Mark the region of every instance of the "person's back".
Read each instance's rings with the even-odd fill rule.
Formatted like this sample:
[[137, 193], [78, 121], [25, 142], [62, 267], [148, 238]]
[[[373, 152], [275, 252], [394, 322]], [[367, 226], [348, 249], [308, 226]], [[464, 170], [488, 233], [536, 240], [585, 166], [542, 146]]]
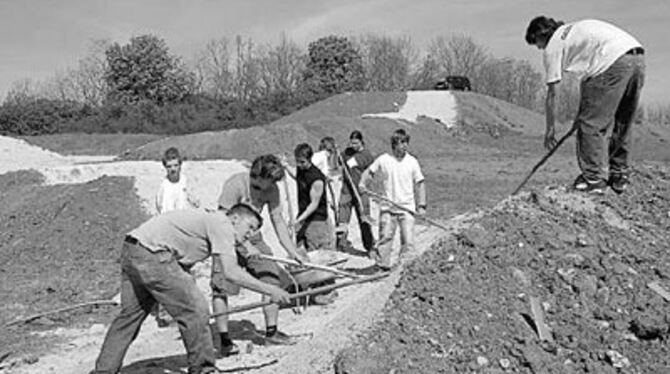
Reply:
[[576, 75], [580, 78], [594, 77], [608, 69], [616, 60], [628, 51], [641, 45], [634, 37], [612, 24], [598, 20], [589, 19], [561, 25], [555, 32], [544, 50], [544, 62], [548, 72], [547, 81], [560, 80], [560, 68], [562, 64], [562, 70]]

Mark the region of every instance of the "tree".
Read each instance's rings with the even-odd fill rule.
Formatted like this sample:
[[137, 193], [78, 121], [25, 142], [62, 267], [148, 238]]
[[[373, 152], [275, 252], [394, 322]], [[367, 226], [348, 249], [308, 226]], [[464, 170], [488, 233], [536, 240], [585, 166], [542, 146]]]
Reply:
[[409, 87], [412, 67], [416, 59], [416, 52], [409, 37], [404, 37], [394, 38], [386, 36], [378, 36], [373, 34], [369, 34], [360, 38], [362, 59], [367, 83], [365, 87], [369, 90], [382, 91], [404, 90]]
[[300, 82], [301, 74], [305, 67], [305, 56], [298, 46], [287, 38], [285, 34], [281, 34], [279, 45], [273, 46], [268, 46], [258, 52], [261, 86], [263, 96], [272, 95], [279, 95], [292, 96], [297, 92]]
[[234, 79], [234, 74], [231, 68], [231, 62], [233, 55], [229, 38], [225, 37], [211, 40], [207, 43], [202, 51], [198, 53], [195, 64], [196, 86], [198, 91], [205, 93], [216, 99], [221, 99], [230, 95], [232, 91], [232, 83]]
[[142, 101], [146, 101], [160, 105], [167, 103], [180, 102], [193, 91], [194, 77], [184, 69], [178, 57], [171, 55], [165, 41], [153, 35], [143, 35], [131, 38], [129, 43], [125, 45], [113, 44], [106, 50], [108, 69], [105, 75], [105, 81], [109, 87], [108, 98], [113, 101], [129, 104], [135, 104]]
[[482, 67], [489, 59], [489, 55], [485, 47], [479, 45], [470, 37], [462, 35], [455, 35], [448, 38], [443, 36], [438, 37], [432, 41], [429, 47], [428, 55], [434, 61], [431, 65], [437, 66], [443, 78], [446, 75], [458, 75], [468, 77], [472, 82], [474, 91], [478, 84], [477, 75]]
[[360, 53], [346, 37], [331, 35], [310, 43], [308, 47], [308, 58], [305, 70], [303, 74], [303, 82], [308, 91], [316, 95], [340, 93], [346, 91], [360, 90], [364, 88], [364, 72]]

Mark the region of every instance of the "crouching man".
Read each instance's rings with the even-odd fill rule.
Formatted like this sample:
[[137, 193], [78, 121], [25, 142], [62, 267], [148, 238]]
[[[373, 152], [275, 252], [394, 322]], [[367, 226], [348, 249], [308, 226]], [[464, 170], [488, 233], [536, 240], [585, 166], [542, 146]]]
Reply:
[[110, 325], [93, 373], [100, 374], [115, 374], [119, 372], [127, 349], [137, 335], [143, 322], [158, 301], [178, 323], [181, 336], [186, 349], [189, 374], [216, 373], [214, 348], [209, 327], [209, 312], [208, 303], [188, 271], [194, 264], [212, 256], [212, 266], [220, 271], [214, 282], [225, 280], [267, 295], [276, 303], [289, 302], [289, 294], [278, 287], [261, 282], [239, 267], [235, 250], [236, 244], [243, 242], [262, 226], [262, 218], [254, 209], [244, 204], [237, 204], [226, 211], [178, 210], [155, 216], [125, 236], [121, 257], [121, 312]]

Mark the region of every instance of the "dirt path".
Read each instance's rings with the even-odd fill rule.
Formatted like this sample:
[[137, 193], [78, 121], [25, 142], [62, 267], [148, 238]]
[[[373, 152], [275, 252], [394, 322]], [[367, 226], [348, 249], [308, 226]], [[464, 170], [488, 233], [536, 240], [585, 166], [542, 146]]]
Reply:
[[[254, 330], [264, 330], [262, 312], [257, 310], [239, 314], [231, 318], [231, 333], [242, 349], [242, 355], [217, 361], [221, 369], [232, 369], [275, 362], [271, 365], [252, 371], [260, 373], [323, 373], [332, 371], [332, 363], [336, 355], [356, 334], [370, 325], [378, 312], [382, 309], [400, 276], [402, 265], [382, 281], [341, 289], [336, 302], [327, 306], [310, 306], [300, 315], [289, 309], [282, 310], [280, 316], [280, 329], [288, 334], [305, 335], [297, 345], [282, 347], [265, 347], [253, 344]], [[182, 344], [176, 326], [159, 329], [150, 317], [126, 356], [124, 373], [174, 373], [185, 372], [185, 358]], [[60, 329], [47, 333], [69, 338], [63, 343], [31, 365], [23, 365], [6, 371], [13, 374], [34, 373], [86, 373], [92, 369], [106, 330], [106, 326], [95, 325], [86, 330]], [[449, 234], [439, 229], [417, 225], [417, 251], [402, 258], [404, 264], [421, 254], [440, 238]], [[345, 268], [358, 268], [370, 265], [368, 258], [337, 253], [348, 259]], [[257, 294], [244, 292], [231, 302], [238, 305], [259, 300]], [[460, 216], [448, 221], [448, 226], [456, 230], [473, 217], [469, 216]]]

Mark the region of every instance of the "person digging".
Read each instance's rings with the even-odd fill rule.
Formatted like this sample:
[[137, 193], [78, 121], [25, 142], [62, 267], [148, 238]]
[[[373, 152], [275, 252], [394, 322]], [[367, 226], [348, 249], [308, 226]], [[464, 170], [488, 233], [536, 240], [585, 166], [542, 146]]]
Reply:
[[[558, 145], [555, 136], [556, 88], [562, 79], [564, 73], [574, 74], [581, 79], [579, 110], [573, 125], [577, 132], [576, 151], [581, 174], [572, 185], [578, 191], [603, 194], [608, 185], [617, 193], [623, 193], [629, 184], [629, 154], [631, 146], [632, 125], [638, 105], [645, 74], [644, 48], [633, 36], [613, 25], [599, 20], [582, 20], [566, 24], [544, 16], [538, 16], [528, 24], [525, 41], [543, 51], [547, 88], [545, 103], [546, 107], [546, 130], [544, 144], [547, 149], [553, 150]], [[611, 129], [611, 136], [608, 142], [607, 134]], [[609, 177], [606, 169], [609, 165]]]
[[119, 372], [127, 349], [137, 336], [142, 324], [157, 302], [161, 303], [176, 321], [185, 347], [189, 374], [219, 373], [215, 366], [215, 354], [209, 324], [209, 309], [205, 297], [198, 288], [189, 271], [193, 265], [212, 256], [213, 284], [219, 288], [221, 283], [227, 282], [256, 291], [268, 296], [274, 303], [289, 303], [290, 294], [277, 286], [259, 281], [239, 267], [235, 247], [246, 240], [262, 226], [262, 217], [251, 207], [244, 204], [236, 204], [226, 211], [178, 210], [155, 216], [127, 234], [124, 240], [121, 256], [121, 311], [110, 325], [92, 374], [115, 374]]
[[[219, 209], [226, 211], [239, 203], [247, 203], [260, 213], [264, 207], [268, 208], [270, 218], [280, 243], [292, 259], [301, 262], [308, 260], [306, 253], [302, 253], [296, 246], [289, 232], [288, 227], [283, 217], [279, 189], [277, 183], [286, 177], [284, 167], [276, 156], [270, 154], [256, 157], [249, 170], [232, 175], [223, 185], [218, 201]], [[291, 284], [284, 270], [274, 262], [254, 255], [258, 253], [273, 256], [272, 250], [259, 232], [250, 236], [247, 244], [236, 246], [237, 263], [254, 277], [265, 283], [284, 288]], [[225, 313], [228, 309], [228, 296], [239, 294], [239, 287], [231, 282], [222, 282], [213, 285], [213, 312], [218, 315], [215, 319], [221, 348], [218, 352], [218, 357], [225, 357], [239, 353], [239, 347], [229, 338], [228, 317]], [[266, 330], [263, 340], [263, 345], [288, 345], [296, 343], [295, 339], [278, 330], [279, 305], [273, 304], [263, 308]]]

